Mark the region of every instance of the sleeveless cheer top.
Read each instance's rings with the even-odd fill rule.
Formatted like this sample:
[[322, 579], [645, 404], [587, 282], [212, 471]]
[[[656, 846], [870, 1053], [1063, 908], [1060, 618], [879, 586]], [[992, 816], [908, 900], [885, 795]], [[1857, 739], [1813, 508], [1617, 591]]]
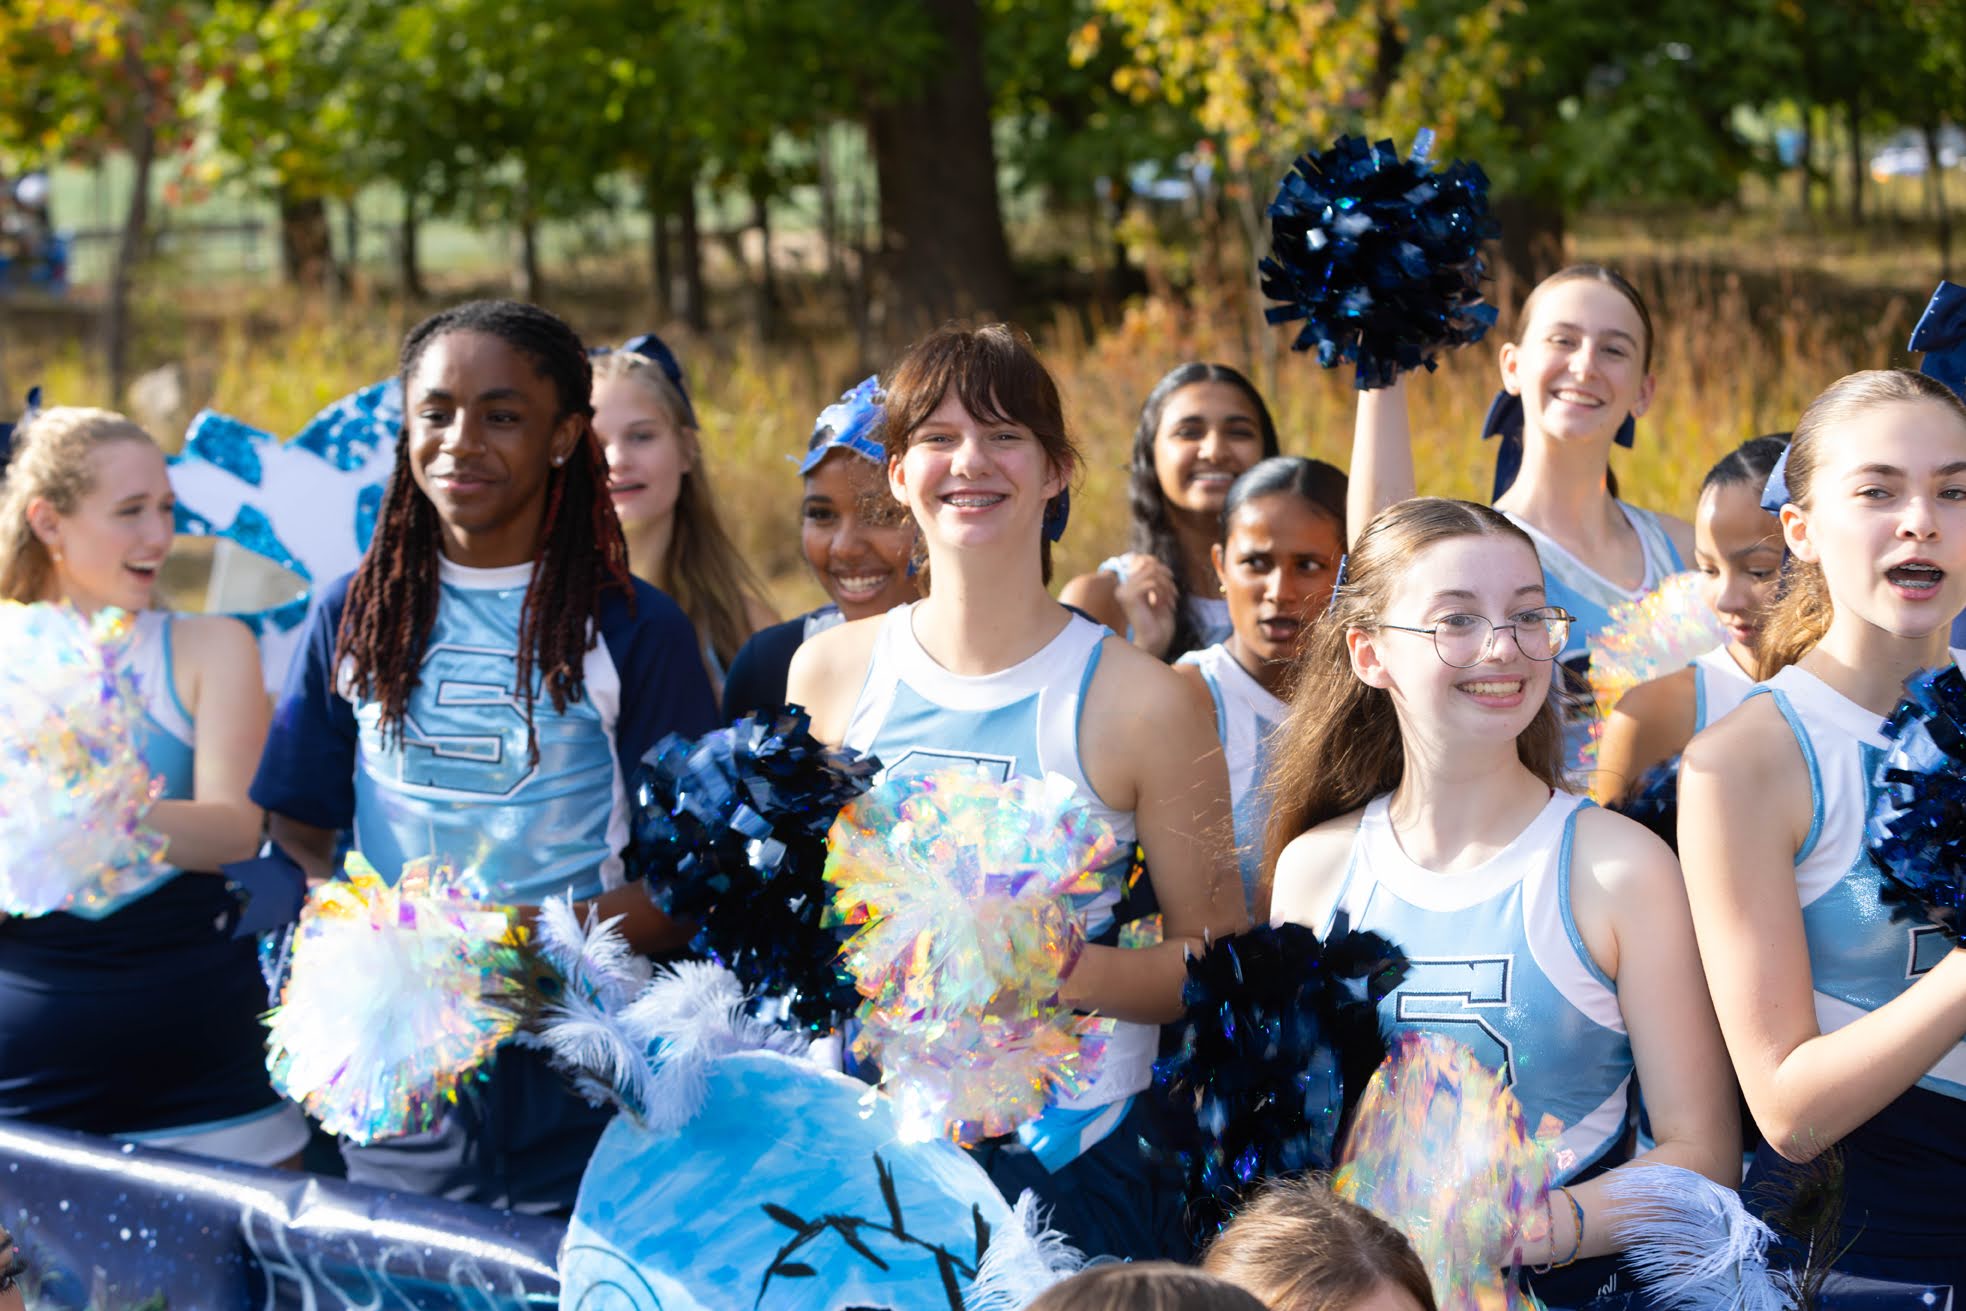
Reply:
[[1695, 681], [1695, 733], [1701, 731], [1724, 716], [1746, 699], [1756, 685], [1754, 679], [1741, 668], [1723, 643], [1695, 657], [1691, 664]]
[[1353, 929], [1380, 933], [1401, 947], [1410, 961], [1406, 978], [1379, 1006], [1388, 1033], [1431, 1031], [1465, 1044], [1516, 1091], [1531, 1134], [1551, 1118], [1561, 1129], [1557, 1160], [1559, 1182], [1574, 1181], [1623, 1145], [1635, 1062], [1613, 982], [1594, 962], [1571, 914], [1571, 862], [1576, 816], [1590, 801], [1559, 790], [1510, 845], [1475, 869], [1444, 875], [1417, 865], [1401, 848], [1388, 817], [1390, 793], [1374, 799], [1364, 809], [1340, 895], [1320, 932], [1328, 935], [1338, 912], [1347, 915]]
[[1242, 667], [1225, 645], [1220, 643], [1181, 656], [1175, 663], [1198, 668], [1215, 704], [1215, 720], [1228, 771], [1238, 860], [1245, 891], [1245, 905], [1253, 904], [1268, 817], [1268, 805], [1261, 788], [1267, 773], [1270, 737], [1287, 715], [1289, 707]]
[[[1111, 826], [1122, 854], [1105, 870], [1100, 892], [1085, 905], [1089, 939], [1110, 944], [1117, 933], [1115, 914], [1129, 869], [1137, 832], [1133, 814], [1113, 809], [1100, 800], [1085, 776], [1078, 742], [1084, 696], [1094, 675], [1108, 630], [1074, 613], [1052, 641], [1019, 663], [986, 676], [961, 676], [942, 668], [923, 648], [912, 631], [913, 602], [892, 608], [883, 616], [868, 669], [845, 732], [843, 746], [880, 758], [883, 779], [982, 763], [999, 779], [1061, 775], [1073, 784], [1095, 815]], [[1149, 1087], [1158, 1034], [1154, 1026], [1120, 1021], [1110, 1038], [1095, 1083], [1076, 1097], [1061, 1099], [1019, 1130], [1019, 1138], [1054, 1172], [1111, 1133], [1130, 1107], [1133, 1096]]]

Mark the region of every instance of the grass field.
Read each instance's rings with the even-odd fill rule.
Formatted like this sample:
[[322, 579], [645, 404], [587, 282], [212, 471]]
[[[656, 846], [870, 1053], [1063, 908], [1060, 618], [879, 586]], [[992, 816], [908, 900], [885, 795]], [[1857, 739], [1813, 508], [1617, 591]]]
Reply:
[[[1594, 218], [1571, 234], [1571, 256], [1612, 262], [1631, 274], [1649, 298], [1658, 327], [1658, 395], [1634, 450], [1613, 457], [1624, 494], [1637, 503], [1687, 515], [1700, 475], [1723, 450], [1759, 432], [1788, 427], [1811, 395], [1848, 370], [1909, 362], [1902, 346], [1939, 273], [1928, 235], [1889, 226], [1860, 239], [1733, 215]], [[1138, 298], [1105, 322], [1075, 310], [1028, 323], [1058, 378], [1084, 459], [1071, 530], [1058, 556], [1062, 578], [1121, 547], [1125, 533], [1124, 468], [1139, 403], [1165, 369], [1188, 359], [1220, 359], [1248, 371], [1271, 400], [1287, 451], [1346, 462], [1354, 396], [1349, 378], [1287, 351], [1287, 332], [1265, 328], [1247, 295]], [[275, 433], [290, 434], [326, 402], [389, 373], [403, 328], [421, 313], [360, 292], [337, 305], [296, 305], [281, 289], [157, 279], [142, 294], [139, 360], [144, 367], [175, 360], [185, 367], [189, 408], [208, 404]], [[691, 378], [715, 484], [750, 559], [773, 583], [780, 609], [790, 614], [819, 595], [799, 565], [796, 532], [797, 480], [788, 457], [801, 449], [816, 410], [883, 360], [864, 361], [816, 299], [794, 308], [804, 329], [794, 345], [760, 347], [739, 330], [679, 345]], [[1496, 337], [1449, 359], [1414, 387], [1414, 420], [1423, 491], [1483, 496], [1493, 455], [1473, 439], [1495, 386]], [[39, 317], [16, 307], [5, 317], [4, 384], [17, 391], [34, 379], [56, 400], [102, 403], [83, 343], [80, 309]], [[594, 341], [615, 339], [646, 326], [637, 317], [638, 296], [620, 290], [638, 276], [626, 265], [619, 279], [560, 284], [548, 303]], [[182, 433], [157, 433], [170, 447]]]

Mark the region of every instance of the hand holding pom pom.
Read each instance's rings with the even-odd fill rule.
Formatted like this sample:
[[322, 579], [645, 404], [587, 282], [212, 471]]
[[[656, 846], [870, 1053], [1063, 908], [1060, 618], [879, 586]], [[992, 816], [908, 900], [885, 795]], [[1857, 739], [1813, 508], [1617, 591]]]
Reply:
[[1058, 989], [1084, 947], [1083, 907], [1103, 891], [1100, 872], [1118, 857], [1117, 842], [1064, 778], [994, 780], [978, 769], [954, 768], [928, 775], [891, 779], [842, 811], [830, 835], [826, 878], [834, 887], [834, 914], [859, 929], [842, 953], [864, 999], [857, 1051], [878, 1062], [902, 1123], [918, 1137], [944, 1133], [966, 1144], [1011, 1131], [1040, 1112], [1054, 1093], [1084, 1088], [1108, 1022], [1075, 1014], [1057, 1001]]
[[701, 924], [692, 946], [731, 970], [745, 990], [776, 999], [809, 1032], [833, 1030], [858, 999], [835, 963], [842, 935], [826, 923], [827, 889], [822, 877], [826, 833], [841, 807], [868, 788], [879, 761], [824, 747], [810, 736], [808, 716], [794, 706], [774, 716], [753, 715], [692, 742], [673, 734], [650, 751], [636, 777], [630, 875], [646, 877], [650, 895], [667, 914]]
[[269, 1013], [268, 1069], [277, 1090], [301, 1104], [328, 1130], [361, 1144], [429, 1129], [501, 1042], [518, 1030], [527, 1007], [524, 964], [516, 910], [477, 903], [453, 870], [413, 862], [392, 888], [359, 856], [349, 857], [350, 878], [321, 884], [311, 892], [296, 930], [288, 976], [277, 1007]]
[[1405, 961], [1398, 949], [1378, 935], [1350, 932], [1341, 918], [1328, 943], [1300, 924], [1264, 926], [1218, 940], [1188, 962], [1180, 1050], [1156, 1063], [1155, 1078], [1164, 1093], [1168, 1139], [1187, 1167], [1189, 1198], [1214, 1214], [1232, 1206], [1246, 1187], [1264, 1178], [1303, 1170], [1331, 1168], [1341, 1116], [1386, 1054], [1376, 1005], [1404, 976]]
[[1875, 790], [1867, 834], [1867, 850], [1885, 878], [1879, 891], [1896, 918], [1928, 921], [1940, 927], [1956, 947], [1966, 926], [1966, 678], [1956, 666], [1916, 673], [1907, 683], [1907, 694], [1893, 714], [1885, 731], [1892, 743], [1872, 776]]
[[1412, 155], [1402, 158], [1389, 140], [1370, 146], [1362, 138], [1341, 137], [1329, 151], [1302, 157], [1281, 183], [1271, 206], [1272, 252], [1260, 265], [1263, 293], [1281, 303], [1266, 310], [1269, 323], [1305, 320], [1292, 349], [1315, 350], [1324, 368], [1354, 363], [1360, 390], [1388, 386], [1401, 374], [1422, 366], [1434, 369], [1438, 350], [1477, 342], [1496, 319], [1494, 307], [1482, 303], [1480, 243], [1499, 231], [1487, 208], [1487, 178], [1476, 165], [1457, 162], [1437, 174], [1426, 160], [1432, 133], [1423, 133]]
[[173, 871], [161, 863], [167, 843], [143, 822], [161, 787], [139, 755], [144, 703], [128, 660], [134, 620], [124, 612], [104, 608], [90, 621], [68, 606], [0, 601], [0, 648], [14, 657], [0, 664], [0, 743], [0, 913], [30, 917], [60, 910], [95, 918], [159, 883]]

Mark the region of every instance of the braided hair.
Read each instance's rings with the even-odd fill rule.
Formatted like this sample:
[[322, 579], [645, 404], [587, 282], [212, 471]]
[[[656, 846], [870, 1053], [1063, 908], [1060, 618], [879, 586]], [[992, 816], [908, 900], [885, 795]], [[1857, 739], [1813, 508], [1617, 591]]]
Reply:
[[1280, 445], [1274, 421], [1259, 391], [1247, 377], [1226, 364], [1190, 361], [1173, 369], [1156, 384], [1141, 408], [1132, 454], [1128, 489], [1131, 513], [1130, 550], [1154, 556], [1169, 570], [1175, 590], [1174, 629], [1165, 658], [1170, 664], [1180, 655], [1202, 646], [1201, 635], [1188, 611], [1187, 564], [1155, 463], [1155, 444], [1166, 404], [1175, 393], [1195, 383], [1224, 383], [1241, 392], [1251, 405], [1258, 423], [1262, 460], [1278, 456]]
[[[583, 657], [598, 639], [598, 613], [604, 593], [616, 588], [633, 601], [625, 539], [609, 496], [604, 452], [585, 421], [591, 414], [591, 365], [580, 339], [565, 322], [537, 306], [506, 300], [479, 300], [440, 311], [413, 328], [403, 343], [398, 374], [405, 391], [428, 345], [449, 332], [474, 332], [496, 337], [531, 360], [541, 375], [553, 382], [559, 403], [554, 422], [581, 415], [583, 435], [564, 465], [549, 470], [540, 537], [519, 621], [515, 683], [524, 703], [531, 760], [539, 760], [532, 714], [538, 682], [559, 712], [583, 696]], [[436, 616], [439, 592], [440, 525], [437, 510], [413, 479], [407, 433], [398, 441], [395, 464], [370, 547], [350, 582], [337, 636], [335, 665], [344, 670], [353, 694], [379, 703], [381, 732], [400, 743], [403, 721]]]

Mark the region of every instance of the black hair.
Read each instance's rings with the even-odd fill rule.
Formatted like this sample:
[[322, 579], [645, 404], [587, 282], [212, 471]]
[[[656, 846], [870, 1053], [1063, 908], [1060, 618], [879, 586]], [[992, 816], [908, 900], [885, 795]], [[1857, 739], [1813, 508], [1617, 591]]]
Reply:
[[1760, 435], [1743, 443], [1722, 457], [1706, 474], [1701, 485], [1701, 491], [1724, 486], [1751, 485], [1758, 491], [1764, 486], [1788, 444], [1790, 432]]
[[1264, 399], [1249, 378], [1226, 364], [1190, 361], [1175, 368], [1162, 377], [1144, 401], [1138, 422], [1130, 468], [1129, 495], [1131, 514], [1130, 550], [1154, 556], [1168, 569], [1175, 587], [1173, 636], [1164, 658], [1170, 662], [1203, 644], [1188, 612], [1186, 566], [1162, 490], [1154, 458], [1155, 442], [1166, 403], [1178, 390], [1199, 383], [1224, 383], [1242, 392], [1257, 416], [1264, 460], [1277, 456], [1280, 448], [1276, 427]]
[[1324, 461], [1295, 456], [1275, 456], [1259, 462], [1238, 476], [1228, 492], [1221, 518], [1219, 540], [1226, 544], [1234, 514], [1248, 501], [1266, 496], [1286, 494], [1297, 496], [1337, 522], [1342, 537], [1345, 519], [1348, 479], [1345, 472]]
[[[606, 488], [605, 454], [585, 421], [591, 414], [591, 367], [581, 339], [562, 320], [535, 306], [506, 299], [463, 303], [429, 317], [410, 331], [402, 347], [399, 376], [407, 397], [409, 381], [429, 344], [451, 332], [476, 332], [497, 338], [525, 356], [555, 388], [558, 401], [555, 423], [579, 415], [584, 435], [564, 464], [550, 469], [539, 541], [519, 622], [515, 689], [524, 702], [531, 755], [537, 761], [537, 743], [532, 724], [535, 669], [558, 711], [584, 694], [583, 656], [595, 643], [602, 595], [614, 588], [633, 598], [625, 540]], [[370, 546], [350, 582], [337, 636], [336, 665], [346, 660], [358, 693], [381, 704], [381, 730], [399, 734], [435, 618], [439, 592], [440, 523], [435, 507], [414, 482], [407, 435], [398, 441], [395, 464]]]

